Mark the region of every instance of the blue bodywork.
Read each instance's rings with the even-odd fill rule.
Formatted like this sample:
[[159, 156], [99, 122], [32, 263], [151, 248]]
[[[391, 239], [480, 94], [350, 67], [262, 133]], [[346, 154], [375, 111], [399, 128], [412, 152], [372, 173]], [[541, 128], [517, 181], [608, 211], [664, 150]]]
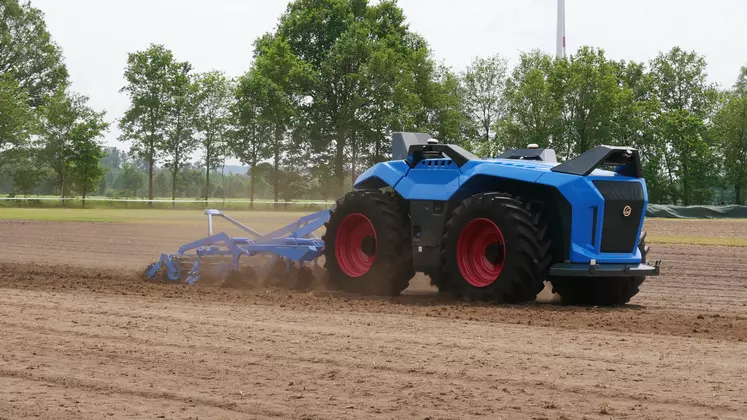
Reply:
[[[497, 182], [508, 181], [542, 185], [554, 188], [567, 200], [571, 209], [570, 244], [566, 244], [568, 251], [567, 260], [572, 263], [589, 263], [592, 259], [599, 263], [636, 264], [641, 263], [641, 253], [637, 245], [632, 253], [602, 253], [601, 249], [604, 218], [605, 200], [594, 184], [594, 180], [641, 183], [644, 201], [637, 234], [640, 238], [648, 197], [644, 179], [621, 175], [614, 171], [595, 169], [588, 176], [583, 176], [551, 171], [558, 163], [526, 160], [504, 159], [482, 159], [470, 160], [460, 167], [451, 159], [447, 158], [422, 159], [412, 169], [406, 159], [379, 163], [365, 171], [356, 181], [355, 188], [372, 188], [391, 187], [406, 200], [422, 200], [445, 201], [464, 198], [475, 193], [490, 191]], [[595, 207], [597, 211], [596, 228], [592, 222]], [[592, 232], [596, 237], [592, 242]]]

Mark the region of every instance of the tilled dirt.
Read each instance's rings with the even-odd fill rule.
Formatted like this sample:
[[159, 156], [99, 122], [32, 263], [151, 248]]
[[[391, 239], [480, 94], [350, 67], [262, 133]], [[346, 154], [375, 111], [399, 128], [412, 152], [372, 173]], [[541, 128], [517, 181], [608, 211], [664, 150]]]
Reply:
[[415, 279], [404, 295], [394, 299], [361, 298], [328, 291], [296, 292], [279, 289], [230, 290], [202, 285], [195, 287], [148, 283], [141, 278], [142, 269], [158, 254], [205, 234], [205, 228], [82, 223], [0, 222], [0, 332], [0, 418], [224, 418], [369, 419], [412, 418], [597, 419], [622, 418], [671, 419], [735, 419], [747, 417], [747, 276], [743, 272], [747, 259], [747, 248], [656, 245], [650, 258], [663, 260], [663, 275], [645, 282], [641, 292], [626, 308], [581, 308], [542, 303], [499, 306], [460, 302], [436, 295], [422, 276]]

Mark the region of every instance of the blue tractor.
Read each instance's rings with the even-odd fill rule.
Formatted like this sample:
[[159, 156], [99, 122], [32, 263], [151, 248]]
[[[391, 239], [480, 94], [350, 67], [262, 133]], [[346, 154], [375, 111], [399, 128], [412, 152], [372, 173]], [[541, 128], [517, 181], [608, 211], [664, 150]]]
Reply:
[[508, 150], [496, 158], [480, 158], [456, 145], [442, 144], [423, 133], [393, 133], [392, 160], [376, 164], [358, 178], [352, 191], [340, 198], [329, 214], [323, 239], [326, 271], [332, 284], [346, 292], [369, 295], [396, 295], [403, 291], [417, 272], [425, 273], [440, 291], [471, 300], [514, 303], [534, 300], [547, 280], [565, 304], [596, 305], [615, 305], [627, 303], [638, 291], [646, 277], [659, 274], [659, 263], [647, 264], [648, 249], [642, 229], [648, 197], [637, 150], [626, 147], [599, 146], [562, 163], [557, 163], [554, 151], [531, 145], [526, 149]]

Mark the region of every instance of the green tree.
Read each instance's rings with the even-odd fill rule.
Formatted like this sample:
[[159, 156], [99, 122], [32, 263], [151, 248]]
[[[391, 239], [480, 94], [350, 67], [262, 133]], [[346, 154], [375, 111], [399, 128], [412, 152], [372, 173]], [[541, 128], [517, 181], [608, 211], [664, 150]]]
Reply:
[[5, 76], [9, 76], [17, 82], [18, 88], [27, 94], [26, 98], [30, 107], [36, 108], [41, 105], [47, 97], [51, 96], [60, 88], [67, 84], [68, 78], [68, 72], [62, 58], [61, 48], [55, 43], [47, 29], [43, 14], [39, 9], [32, 7], [30, 1], [2, 0], [0, 4], [0, 80]]
[[197, 88], [195, 127], [201, 135], [201, 144], [204, 155], [204, 162], [206, 173], [204, 196], [205, 200], [209, 200], [210, 184], [210, 172], [221, 165], [225, 156], [225, 144], [230, 122], [230, 110], [232, 102], [232, 83], [222, 72], [212, 71], [197, 76], [196, 80]]
[[713, 149], [706, 139], [707, 121], [712, 115], [717, 98], [717, 89], [707, 81], [706, 64], [705, 59], [693, 52], [686, 52], [677, 46], [666, 53], [660, 53], [650, 63], [651, 84], [652, 94], [661, 105], [661, 112], [656, 119], [656, 130], [663, 155], [662, 162], [671, 183], [678, 185], [677, 200], [685, 205], [709, 202], [715, 180]]
[[[195, 135], [196, 125], [195, 127], [198, 96], [198, 88], [191, 78], [191, 65], [186, 62], [173, 63], [170, 69], [168, 82], [169, 94], [167, 105], [167, 111], [165, 133], [162, 147], [164, 152], [164, 165], [169, 171], [171, 175], [171, 185], [172, 201], [176, 198], [178, 172], [182, 169], [198, 146], [198, 141]], [[171, 206], [176, 206], [174, 201]]]
[[120, 90], [129, 94], [130, 106], [120, 121], [121, 134], [120, 141], [133, 141], [130, 151], [147, 163], [148, 181], [148, 199], [153, 200], [153, 179], [155, 164], [162, 154], [162, 147], [169, 114], [169, 105], [173, 91], [170, 85], [170, 77], [175, 64], [172, 52], [162, 45], [153, 44], [146, 50], [128, 54], [127, 65], [124, 75], [128, 84]]
[[[443, 143], [458, 144], [470, 150], [471, 146], [468, 141], [470, 135], [469, 131], [472, 126], [472, 122], [466, 112], [463, 99], [464, 95], [460, 79], [452, 70], [444, 66], [438, 66], [433, 72], [425, 71], [430, 74], [423, 88], [418, 95], [422, 103], [423, 116], [426, 122], [421, 122], [415, 127], [415, 131], [424, 131], [432, 134]], [[491, 153], [487, 150], [483, 150], [484, 153]]]
[[250, 209], [254, 206], [255, 191], [257, 175], [256, 170], [258, 163], [272, 155], [272, 150], [268, 147], [271, 143], [272, 130], [271, 123], [267, 120], [262, 108], [263, 104], [259, 100], [262, 93], [262, 76], [255, 71], [249, 71], [239, 79], [235, 92], [235, 100], [231, 109], [234, 129], [228, 139], [228, 145], [231, 152], [236, 157], [244, 164], [249, 166], [250, 176]]
[[518, 64], [507, 81], [505, 91], [507, 107], [506, 116], [499, 124], [499, 131], [505, 142], [505, 146], [509, 148], [522, 148], [531, 143], [535, 143], [543, 147], [551, 147], [557, 149], [558, 155], [562, 156], [564, 146], [562, 142], [562, 116], [561, 112], [562, 98], [554, 92], [555, 63], [552, 57], [537, 50], [522, 53]]
[[583, 153], [596, 146], [603, 144], [618, 144], [624, 134], [621, 129], [628, 121], [624, 121], [631, 111], [627, 108], [633, 106], [633, 91], [622, 81], [618, 64], [607, 59], [603, 50], [589, 47], [582, 47], [567, 60], [562, 60], [555, 65], [555, 93], [562, 98], [563, 138], [565, 157], [566, 159]]
[[45, 160], [56, 174], [58, 191], [63, 200], [67, 192], [67, 177], [70, 165], [70, 159], [73, 154], [73, 132], [80, 120], [85, 114], [94, 112], [86, 104], [88, 98], [77, 94], [71, 93], [66, 88], [60, 88], [55, 93], [40, 110], [41, 116], [41, 135], [38, 141], [40, 147], [44, 150]]
[[44, 156], [41, 150], [34, 148], [25, 148], [22, 152], [17, 154], [8, 166], [7, 171], [13, 183], [12, 192], [15, 194], [31, 195], [43, 181], [51, 176], [50, 169], [44, 162]]
[[731, 90], [725, 93], [723, 105], [715, 115], [711, 135], [717, 143], [722, 154], [723, 168], [725, 175], [725, 181], [734, 188], [737, 204], [743, 205], [745, 201], [745, 190], [747, 190], [747, 66], [743, 66], [737, 81]]
[[[359, 136], [360, 130], [371, 131], [361, 111], [367, 108], [367, 102], [373, 100], [370, 94], [372, 83], [371, 73], [367, 71], [374, 58], [391, 54], [393, 58], [386, 60], [402, 73], [398, 78], [390, 81], [390, 85], [410, 86], [413, 90], [422, 80], [416, 78], [427, 72], [414, 72], [415, 57], [419, 57], [426, 46], [408, 30], [401, 10], [394, 1], [383, 1], [371, 6], [366, 0], [297, 0], [289, 4], [281, 18], [276, 33], [267, 38], [281, 46], [287, 44], [296, 64], [287, 81], [293, 86], [291, 97], [301, 112], [299, 118], [320, 160], [325, 161], [329, 159], [338, 191], [343, 188], [347, 158], [357, 151], [368, 149], [368, 144], [350, 147], [349, 139], [358, 138], [368, 139], [374, 136]], [[403, 89], [392, 89], [401, 96], [389, 98], [400, 106]], [[268, 77], [281, 87], [288, 86], [272, 77]], [[414, 114], [425, 114], [417, 112], [417, 107], [410, 107]]]
[[498, 55], [494, 55], [486, 58], [475, 58], [467, 68], [462, 77], [464, 107], [472, 122], [471, 139], [474, 144], [473, 148], [483, 155], [494, 156], [498, 150], [496, 135], [493, 129], [495, 124], [505, 116], [505, 97], [504, 92], [508, 69], [507, 60]]
[[19, 87], [17, 81], [7, 74], [0, 74], [0, 172], [3, 167], [18, 150], [26, 145], [35, 127], [35, 116], [32, 109], [28, 106], [28, 98], [24, 91]]
[[[169, 189], [169, 183], [168, 174], [166, 170], [158, 170], [154, 178], [154, 194], [159, 197], [164, 197], [168, 195]], [[172, 188], [172, 201], [173, 199], [173, 187], [177, 184], [173, 183]], [[176, 204], [172, 203], [172, 207]]]
[[132, 197], [138, 196], [138, 192], [145, 186], [145, 176], [142, 172], [138, 170], [136, 166], [129, 162], [122, 165], [122, 170], [119, 175], [119, 183], [124, 191]]
[[266, 35], [255, 41], [255, 61], [251, 77], [260, 115], [260, 120], [269, 125], [272, 133], [269, 139], [268, 144], [273, 164], [273, 171], [271, 183], [274, 191], [274, 201], [279, 202], [281, 158], [288, 142], [289, 127], [292, 119], [295, 115], [298, 105], [294, 100], [293, 92], [297, 91], [298, 83], [307, 75], [302, 73], [302, 65], [293, 54], [287, 41], [281, 37]]
[[69, 163], [71, 167], [70, 175], [72, 183], [82, 196], [82, 206], [85, 207], [86, 198], [89, 192], [94, 190], [106, 171], [101, 165], [101, 160], [105, 155], [102, 145], [99, 143], [99, 139], [109, 127], [109, 123], [104, 121], [104, 113], [97, 113], [89, 111], [80, 116], [79, 120], [72, 129], [70, 133], [71, 143]]

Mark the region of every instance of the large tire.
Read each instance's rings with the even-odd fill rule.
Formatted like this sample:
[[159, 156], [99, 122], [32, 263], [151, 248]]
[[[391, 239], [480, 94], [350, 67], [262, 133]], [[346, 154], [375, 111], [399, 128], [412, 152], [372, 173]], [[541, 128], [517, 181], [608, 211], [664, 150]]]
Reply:
[[[561, 304], [570, 305], [614, 306], [627, 304], [639, 291], [640, 286], [646, 280], [645, 276], [629, 277], [599, 277], [593, 278], [555, 277], [551, 279], [553, 293], [560, 294]], [[639, 245], [642, 257], [641, 263], [647, 263], [647, 255], [650, 249], [645, 242], [646, 233], [642, 232]]]
[[440, 289], [447, 288], [458, 297], [470, 300], [503, 303], [515, 303], [532, 301], [543, 288], [549, 262], [549, 241], [545, 239], [546, 228], [541, 224], [539, 214], [532, 213], [530, 205], [509, 194], [490, 192], [475, 195], [463, 201], [453, 212], [447, 224], [443, 240], [442, 259], [442, 275], [438, 277]]
[[325, 265], [332, 285], [342, 291], [363, 295], [396, 296], [409, 286], [409, 282], [414, 275], [409, 218], [400, 200], [393, 194], [380, 192], [379, 190], [362, 190], [348, 193], [336, 202], [335, 208], [331, 210], [330, 220], [325, 224], [326, 231], [323, 237], [325, 244]]

